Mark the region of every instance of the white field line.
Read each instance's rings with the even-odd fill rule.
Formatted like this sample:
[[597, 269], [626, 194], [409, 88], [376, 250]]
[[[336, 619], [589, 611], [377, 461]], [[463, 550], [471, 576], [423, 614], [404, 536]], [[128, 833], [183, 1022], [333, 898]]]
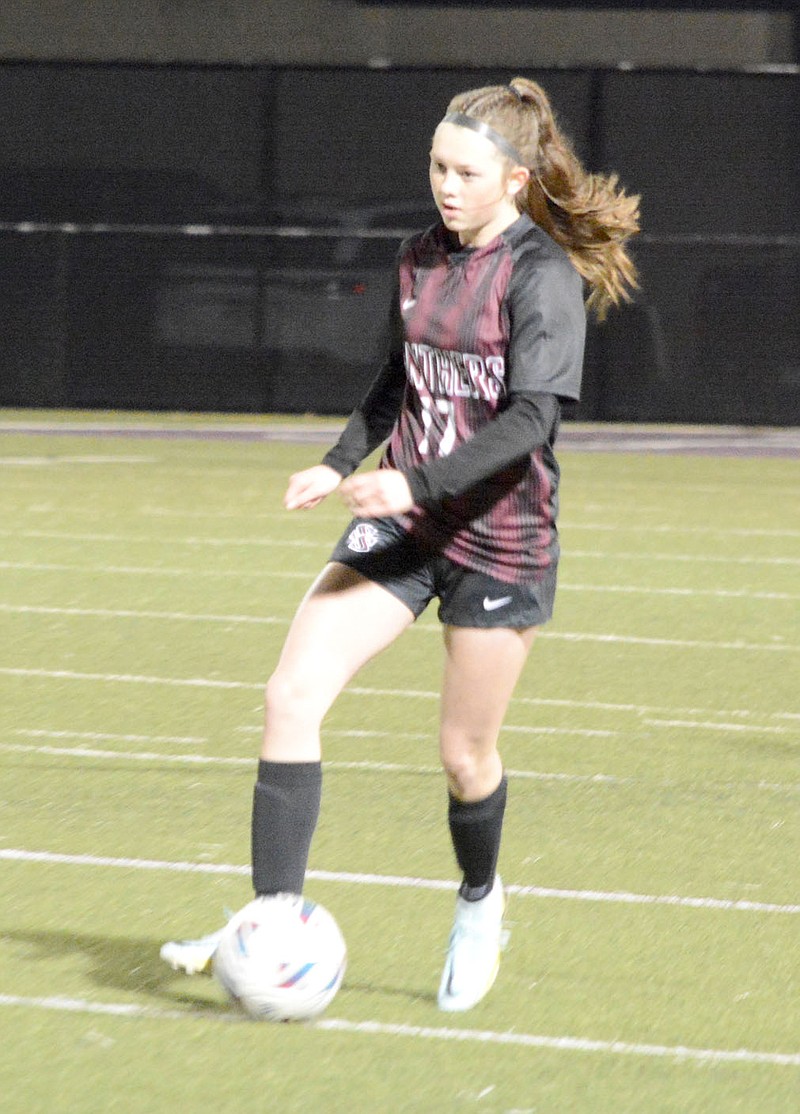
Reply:
[[[713, 898], [568, 889], [510, 884], [505, 887], [508, 894], [519, 897], [639, 905], [681, 907], [731, 912], [749, 912], [800, 915], [800, 905]], [[251, 867], [237, 864], [220, 864], [61, 853], [13, 848], [0, 848], [0, 860], [19, 862], [185, 873], [249, 876]], [[312, 880], [346, 884], [441, 891], [455, 891], [458, 885], [455, 881], [402, 876], [319, 870], [308, 870], [307, 877]]]
[[184, 545], [190, 547], [214, 548], [247, 547], [331, 549], [333, 543], [329, 541], [322, 542], [305, 539], [279, 539], [267, 537], [224, 538], [214, 537], [193, 537], [173, 538], [162, 535], [146, 535], [101, 533], [0, 530], [0, 537], [23, 538], [38, 540], [59, 540], [84, 542], [93, 541], [132, 544], [138, 543], [155, 544], [170, 547]]
[[707, 1049], [616, 1041], [606, 1041], [564, 1036], [556, 1037], [520, 1033], [401, 1025], [369, 1021], [355, 1022], [325, 1018], [315, 1023], [317, 1028], [329, 1031], [340, 1031], [357, 1034], [384, 1035], [430, 1040], [443, 1040], [564, 1051], [633, 1055], [705, 1062], [764, 1063], [786, 1066], [800, 1066], [800, 1054], [774, 1053], [746, 1049], [728, 1050]]
[[692, 720], [651, 718], [643, 718], [642, 723], [648, 726], [672, 728], [672, 727], [719, 731], [726, 732], [753, 734], [782, 734], [793, 733], [789, 727], [741, 724]]
[[[761, 1064], [779, 1066], [800, 1066], [800, 1054], [772, 1052], [741, 1048], [732, 1050], [703, 1048], [532, 1034], [509, 1031], [480, 1030], [412, 1025], [371, 1021], [354, 1021], [337, 1018], [323, 1018], [307, 1024], [309, 1028], [325, 1032], [344, 1033], [360, 1036], [396, 1037], [426, 1041], [441, 1041], [571, 1052], [636, 1056], [709, 1063]], [[211, 1020], [215, 1022], [253, 1024], [243, 1014], [233, 1011], [223, 1014], [210, 1010], [168, 1010], [128, 1003], [102, 1002], [57, 996], [40, 997], [0, 994], [0, 1006], [151, 1020]]]
[[[676, 526], [659, 523], [638, 525], [604, 522], [578, 522], [567, 518], [560, 520], [560, 529], [565, 532], [583, 530], [593, 533], [597, 532], [647, 534], [669, 534], [723, 537], [739, 537], [800, 538], [800, 530], [791, 530], [775, 528], [732, 528]], [[654, 512], [663, 510], [663, 508], [654, 507], [649, 509]], [[643, 510], [637, 506], [637, 515]]]
[[800, 557], [751, 557], [699, 554], [678, 554], [622, 551], [614, 552], [599, 552], [592, 550], [568, 549], [564, 554], [564, 560], [579, 559], [619, 561], [618, 560], [671, 562], [696, 564], [705, 563], [752, 566], [756, 565], [781, 566], [800, 566]]
[[0, 604], [0, 613], [35, 614], [106, 618], [139, 618], [172, 621], [185, 621], [238, 624], [273, 625], [288, 625], [290, 619], [273, 616], [255, 616], [232, 614], [227, 615], [186, 613], [182, 612], [123, 609], [55, 607], [33, 605], [18, 605]]
[[561, 581], [559, 585], [559, 592], [568, 591], [586, 593], [636, 594], [657, 596], [700, 597], [728, 599], [791, 601], [800, 600], [800, 593], [762, 592], [748, 589], [740, 590], [710, 589], [664, 587], [652, 587], [625, 585], [603, 585], [565, 582]]
[[[600, 487], [603, 495], [607, 496], [610, 491], [632, 491], [640, 493], [643, 485], [640, 481], [616, 479], [612, 481], [588, 471], [581, 471], [574, 466], [577, 458], [572, 458], [570, 484], [575, 490], [579, 487]], [[692, 493], [718, 495], [730, 499], [732, 495], [732, 485], [724, 484], [688, 484], [680, 483], [680, 495]], [[675, 494], [675, 480], [656, 481], [651, 479], [647, 481], [648, 493], [655, 493], [661, 489], [670, 494]], [[788, 484], [777, 484], [774, 489], [776, 496], [786, 497], [800, 495], [800, 487]], [[763, 485], [755, 481], [751, 483], [737, 482], [735, 490], [759, 494]]]
[[209, 742], [208, 737], [190, 736], [152, 735], [140, 734], [77, 731], [71, 730], [56, 730], [25, 728], [16, 728], [10, 734], [31, 738], [66, 739], [82, 739], [94, 742], [137, 742], [183, 744], [190, 745], [204, 744]]
[[[337, 1018], [323, 1018], [307, 1024], [309, 1028], [321, 1031], [366, 1036], [396, 1037], [426, 1041], [432, 1040], [571, 1052], [601, 1053], [711, 1063], [762, 1064], [780, 1066], [800, 1066], [800, 1054], [772, 1052], [741, 1048], [732, 1050], [703, 1048], [532, 1034], [515, 1032], [422, 1026], [372, 1021], [354, 1021]], [[233, 1011], [223, 1014], [210, 1010], [167, 1010], [130, 1003], [114, 1003], [56, 996], [40, 997], [0, 994], [0, 1006], [151, 1020], [209, 1020], [225, 1023], [253, 1024], [243, 1014]]]
[[[263, 683], [207, 678], [171, 678], [148, 675], [91, 673], [62, 670], [53, 670], [0, 667], [0, 675], [112, 683], [161, 685], [175, 687], [201, 688], [263, 692]], [[748, 710], [723, 710], [699, 708], [666, 708], [659, 706], [624, 703], [528, 697], [512, 697], [511, 703], [525, 706], [575, 708], [614, 712], [628, 712], [638, 715], [679, 713], [685, 715], [716, 715], [731, 718], [749, 719], [759, 714]], [[389, 697], [440, 700], [440, 693], [434, 690], [402, 689], [389, 689], [359, 686], [348, 686], [343, 691], [344, 695], [371, 697]], [[800, 713], [786, 712], [764, 712], [760, 718], [800, 721]]]
[[[330, 541], [320, 542], [303, 539], [280, 539], [264, 537], [221, 538], [215, 536], [172, 538], [161, 535], [144, 535], [128, 534], [40, 531], [0, 530], [0, 536], [23, 539], [106, 542], [130, 544], [135, 543], [156, 544], [171, 547], [180, 546], [212, 548], [247, 547], [329, 549], [333, 546]], [[736, 557], [717, 554], [675, 554], [619, 551], [611, 552], [571, 550], [565, 553], [565, 559], [572, 558], [603, 560], [636, 560], [701, 563], [757, 565], [777, 565], [800, 566], [800, 557]]]
[[141, 566], [116, 566], [110, 565], [94, 566], [59, 563], [0, 561], [0, 569], [37, 572], [42, 571], [75, 572], [79, 574], [153, 576], [188, 578], [210, 577], [218, 581], [226, 579], [241, 578], [274, 579], [301, 579], [310, 584], [319, 570], [304, 572], [269, 570], [262, 569], [248, 570], [188, 568]]
[[[655, 587], [612, 584], [608, 585], [563, 581], [559, 582], [559, 591], [576, 592], [586, 594], [616, 594], [694, 598], [744, 599], [749, 600], [787, 602], [800, 600], [800, 593], [770, 592], [747, 589], [705, 589], [681, 587]], [[115, 573], [193, 577], [199, 575], [198, 571], [189, 569], [119, 566], [104, 566], [91, 569], [85, 566], [20, 562], [0, 562], [0, 567], [20, 571], [70, 571], [98, 573]], [[302, 579], [310, 582], [316, 573], [278, 570], [239, 571], [226, 569], [217, 573], [206, 570], [204, 575], [213, 575], [221, 578], [236, 576], [255, 576], [273, 579]], [[14, 605], [0, 605], [0, 610], [15, 611]], [[17, 609], [24, 610], [21, 604]], [[26, 610], [37, 610], [31, 607]]]
[[[195, 744], [208, 742], [208, 738], [173, 736], [124, 735], [56, 730], [18, 728], [11, 731], [11, 734], [31, 738], [79, 738], [91, 741], [110, 741], [161, 742]], [[503, 730], [511, 733], [538, 736], [563, 736], [585, 738], [617, 738], [620, 731], [604, 729], [587, 729], [540, 725], [504, 725]], [[407, 740], [430, 741], [432, 737], [430, 733], [378, 732], [366, 730], [330, 729], [325, 728], [325, 737], [378, 738], [389, 738], [393, 740]], [[263, 728], [259, 726], [236, 729], [241, 733], [261, 735]], [[782, 729], [770, 729], [770, 734], [774, 730], [783, 731]]]
[[[212, 765], [254, 768], [255, 758], [177, 754], [158, 752], [105, 750], [80, 746], [61, 747], [45, 744], [0, 744], [0, 753], [40, 754], [51, 757], [64, 757], [147, 762], [153, 764], [161, 762], [194, 765]], [[590, 785], [626, 786], [648, 784], [640, 778], [619, 776], [601, 773], [575, 774], [506, 768], [505, 773], [512, 779]], [[367, 760], [326, 760], [322, 763], [325, 769], [418, 775], [441, 776], [441, 767]], [[715, 789], [751, 789], [784, 793], [800, 792], [800, 784], [760, 782], [753, 783], [712, 783]], [[673, 781], [659, 781], [653, 784], [657, 788], [681, 788], [681, 783]], [[12, 734], [26, 734], [23, 730]]]
[[[616, 905], [667, 906], [691, 909], [709, 909], [727, 912], [800, 913], [800, 905], [788, 905], [767, 901], [734, 900], [726, 898], [691, 898], [669, 893], [665, 895], [597, 890], [566, 890], [545, 886], [511, 886], [504, 887], [511, 896], [527, 898], [543, 898], [567, 901], [595, 901]], [[189, 862], [160, 859], [135, 859], [93, 854], [64, 854], [53, 851], [31, 851], [19, 848], [0, 848], [0, 860], [11, 862], [39, 862], [74, 867], [107, 867], [125, 870], [160, 870], [186, 874], [232, 874], [249, 877], [252, 868], [224, 862]], [[310, 870], [306, 877], [319, 882], [341, 882], [349, 886], [385, 886], [395, 889], [440, 890], [452, 891], [458, 888], [458, 882], [442, 879], [405, 877], [400, 874], [378, 874], [332, 870]]]
[[[141, 761], [153, 764], [162, 762], [192, 765], [210, 765], [255, 768], [255, 758], [196, 755], [138, 751], [128, 752], [82, 747], [57, 747], [48, 745], [0, 744], [0, 753], [38, 754], [53, 757], [65, 757], [128, 761]], [[441, 775], [441, 767], [363, 760], [324, 760], [324, 769], [419, 775]], [[625, 784], [632, 780], [602, 774], [578, 775], [507, 769], [506, 774], [514, 780], [529, 780], [600, 784]]]
[[[0, 561], [0, 569], [25, 572], [72, 572], [89, 575], [122, 575], [191, 578], [209, 577], [218, 580], [239, 578], [262, 579], [300, 579], [310, 584], [318, 572], [318, 568], [306, 572], [274, 569], [215, 569], [183, 567], [113, 565], [92, 565], [57, 562]], [[738, 598], [760, 600], [792, 601], [800, 599], [799, 594], [739, 590], [651, 587], [624, 585], [604, 585], [577, 583], [561, 580], [559, 590], [580, 592], [679, 596], [684, 597]]]
[[20, 466], [24, 467], [33, 466], [54, 466], [68, 464], [89, 464], [93, 465], [124, 464], [156, 464], [161, 462], [159, 457], [139, 455], [134, 456], [88, 455], [71, 456], [40, 457], [30, 456], [12, 456], [0, 457], [0, 465], [8, 467]]
[[727, 641], [676, 639], [581, 632], [551, 631], [544, 630], [537, 636], [543, 640], [589, 643], [637, 645], [659, 647], [707, 650], [729, 650], [733, 651], [795, 653], [800, 652], [800, 645], [780, 642], [770, 643], [754, 643], [741, 640]]
[[[800, 653], [800, 644], [796, 645], [777, 641], [773, 643], [754, 643], [738, 640], [728, 642], [707, 640], [673, 639], [624, 635], [543, 630], [538, 637], [550, 641], [610, 644], [641, 645], [659, 647], [710, 650], [726, 650], [755, 652]], [[288, 625], [291, 618], [272, 616], [220, 615], [214, 614], [90, 608], [61, 608], [32, 605], [16, 605], [0, 604], [0, 612], [52, 614], [92, 617], [144, 618], [157, 620], [225, 623], [223, 624]], [[441, 629], [439, 624], [422, 621], [415, 624], [410, 630], [437, 634]]]
[[[721, 537], [742, 537], [799, 538], [800, 531], [775, 528], [733, 528], [656, 524], [632, 525], [627, 522], [614, 523], [607, 520], [600, 522], [581, 522], [564, 517], [560, 520], [563, 532], [582, 530], [591, 532], [695, 535]], [[247, 524], [256, 521], [286, 521], [290, 512], [284, 510], [267, 511], [219, 509], [213, 510], [189, 510], [182, 508], [170, 508], [145, 504], [124, 512], [126, 520], [131, 513], [146, 517], [217, 521], [240, 520]], [[67, 508], [39, 504], [14, 508], [17, 513], [34, 515], [41, 514], [51, 515], [56, 512], [65, 517], [84, 518], [94, 521], [106, 521], [114, 514], [105, 510], [101, 516], [96, 511], [82, 507]], [[317, 507], [314, 512], [314, 521], [336, 523], [346, 526], [348, 519], [344, 512], [330, 514]], [[663, 506], [637, 506], [637, 514], [648, 513], [663, 514]], [[592, 512], [602, 509], [618, 512], [619, 507], [593, 503], [587, 510]]]

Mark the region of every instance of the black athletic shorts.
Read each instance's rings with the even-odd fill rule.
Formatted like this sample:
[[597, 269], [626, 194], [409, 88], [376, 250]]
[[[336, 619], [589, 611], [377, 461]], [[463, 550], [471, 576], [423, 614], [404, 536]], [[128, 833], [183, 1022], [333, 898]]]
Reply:
[[425, 553], [413, 539], [393, 518], [353, 519], [334, 549], [330, 560], [352, 567], [368, 579], [379, 584], [399, 599], [418, 617], [435, 596], [439, 599], [438, 616], [442, 623], [462, 627], [521, 629], [545, 623], [552, 615], [556, 583], [556, 569], [551, 568], [540, 581], [521, 584], [511, 584], [454, 563], [448, 558]]

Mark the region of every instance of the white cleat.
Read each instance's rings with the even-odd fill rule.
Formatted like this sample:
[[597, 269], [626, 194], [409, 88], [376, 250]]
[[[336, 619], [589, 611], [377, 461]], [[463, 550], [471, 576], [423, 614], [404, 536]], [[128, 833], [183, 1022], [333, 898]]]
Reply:
[[166, 942], [160, 949], [160, 957], [175, 970], [182, 971], [189, 975], [202, 974], [210, 974], [213, 957], [222, 936], [228, 926], [198, 939]]
[[438, 995], [438, 1005], [441, 1010], [449, 1012], [468, 1010], [478, 1003], [492, 987], [499, 968], [500, 952], [505, 943], [503, 920], [505, 901], [501, 880], [498, 875], [491, 891], [479, 901], [469, 902], [458, 895], [454, 922], [449, 941], [448, 951]]

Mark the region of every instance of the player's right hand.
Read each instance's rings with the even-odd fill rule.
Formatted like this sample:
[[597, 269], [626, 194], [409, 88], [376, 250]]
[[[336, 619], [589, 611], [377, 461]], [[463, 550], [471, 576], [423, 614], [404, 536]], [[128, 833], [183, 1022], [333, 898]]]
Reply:
[[284, 496], [284, 507], [289, 510], [313, 508], [338, 487], [343, 477], [334, 469], [324, 465], [317, 465], [290, 476], [287, 490]]

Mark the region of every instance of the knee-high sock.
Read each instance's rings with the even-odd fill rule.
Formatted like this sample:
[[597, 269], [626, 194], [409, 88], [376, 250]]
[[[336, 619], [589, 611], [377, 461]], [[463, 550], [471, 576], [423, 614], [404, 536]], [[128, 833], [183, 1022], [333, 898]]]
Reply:
[[460, 894], [468, 900], [478, 900], [488, 893], [494, 882], [499, 852], [507, 793], [507, 779], [504, 775], [497, 789], [485, 799], [475, 802], [464, 802], [449, 794], [448, 822], [457, 861], [463, 873], [463, 879]]
[[311, 841], [318, 820], [321, 798], [322, 771], [320, 762], [280, 763], [261, 760], [258, 766], [258, 778], [254, 790], [251, 837], [253, 887], [257, 895], [302, 892]]

